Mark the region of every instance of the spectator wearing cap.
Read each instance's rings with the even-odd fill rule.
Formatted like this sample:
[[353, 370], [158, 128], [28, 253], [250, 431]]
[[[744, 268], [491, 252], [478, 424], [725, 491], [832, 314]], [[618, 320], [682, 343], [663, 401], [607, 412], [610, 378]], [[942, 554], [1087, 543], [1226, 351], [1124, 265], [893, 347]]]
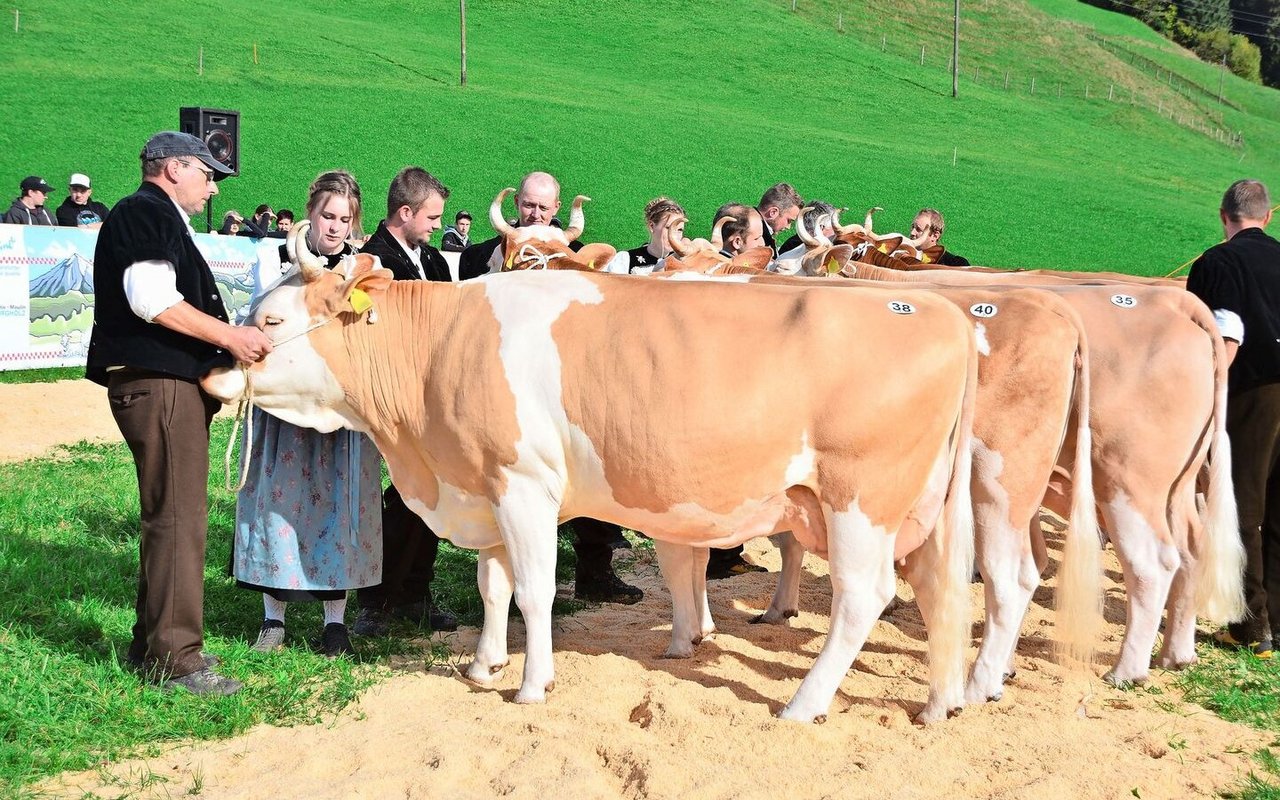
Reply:
[[455, 223], [451, 226], [446, 227], [441, 239], [441, 250], [451, 252], [461, 252], [470, 245], [469, 232], [472, 222], [472, 216], [467, 210], [460, 210], [455, 217]]
[[105, 204], [92, 199], [91, 179], [83, 173], [75, 173], [69, 177], [69, 195], [58, 207], [56, 211], [57, 222], [60, 226], [99, 229], [110, 211]]
[[199, 138], [168, 130], [151, 136], [140, 153], [142, 181], [137, 191], [118, 202], [100, 229], [94, 254], [95, 312], [85, 376], [107, 387], [109, 407], [134, 459], [140, 505], [140, 556], [134, 624], [126, 661], [164, 689], [184, 688], [195, 694], [227, 695], [239, 690], [241, 684], [216, 672], [216, 661], [202, 652], [205, 554], [208, 517], [209, 424], [221, 404], [203, 391], [197, 381], [215, 367], [260, 361], [272, 348], [269, 338], [256, 326], [231, 326], [212, 271], [195, 243], [190, 217], [200, 212], [218, 191], [213, 175], [230, 173]]
[[45, 207], [47, 197], [54, 189], [40, 176], [27, 176], [20, 184], [20, 196], [16, 199], [0, 221], [9, 224], [54, 226], [58, 224]]

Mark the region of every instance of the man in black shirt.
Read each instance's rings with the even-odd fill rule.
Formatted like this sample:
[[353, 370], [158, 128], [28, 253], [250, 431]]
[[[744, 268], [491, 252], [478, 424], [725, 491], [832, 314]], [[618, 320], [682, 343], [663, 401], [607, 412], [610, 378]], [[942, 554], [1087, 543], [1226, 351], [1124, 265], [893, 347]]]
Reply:
[[89, 177], [81, 172], [70, 175], [69, 184], [69, 195], [55, 211], [59, 226], [97, 229], [101, 227], [108, 214], [108, 208], [102, 203], [92, 199], [92, 191]]
[[143, 182], [137, 192], [119, 201], [101, 229], [95, 251], [96, 308], [86, 371], [88, 378], [107, 387], [112, 414], [135, 460], [141, 508], [140, 562], [135, 623], [127, 660], [167, 689], [181, 687], [198, 694], [232, 694], [241, 684], [215, 672], [216, 660], [203, 654], [203, 580], [208, 509], [209, 425], [220, 404], [202, 391], [197, 381], [213, 367], [258, 361], [271, 350], [270, 341], [259, 328], [230, 326], [211, 270], [195, 245], [189, 220], [217, 191], [212, 175], [229, 172], [199, 139], [185, 133], [161, 132], [150, 138], [141, 153]]
[[1263, 232], [1272, 217], [1270, 198], [1263, 183], [1244, 179], [1231, 185], [1224, 196], [1219, 213], [1226, 241], [1207, 250], [1192, 266], [1186, 287], [1212, 309], [1226, 344], [1229, 363], [1227, 429], [1232, 445], [1232, 473], [1237, 499], [1240, 530], [1246, 558], [1244, 585], [1248, 618], [1219, 632], [1214, 639], [1225, 645], [1248, 647], [1261, 658], [1272, 656], [1276, 627], [1280, 622], [1280, 468], [1275, 455], [1280, 452], [1280, 243]]
[[[356, 590], [360, 610], [352, 630], [362, 636], [385, 636], [392, 616], [443, 631], [457, 630], [457, 618], [434, 605], [430, 588], [440, 539], [417, 514], [408, 509], [395, 485], [387, 487], [383, 496], [383, 575], [381, 584]], [[419, 167], [406, 167], [394, 177], [388, 192], [387, 216], [360, 251], [380, 258], [383, 267], [391, 270], [395, 280], [423, 280], [449, 282], [451, 278], [448, 266], [441, 254], [427, 242], [439, 227], [449, 190], [432, 174]]]

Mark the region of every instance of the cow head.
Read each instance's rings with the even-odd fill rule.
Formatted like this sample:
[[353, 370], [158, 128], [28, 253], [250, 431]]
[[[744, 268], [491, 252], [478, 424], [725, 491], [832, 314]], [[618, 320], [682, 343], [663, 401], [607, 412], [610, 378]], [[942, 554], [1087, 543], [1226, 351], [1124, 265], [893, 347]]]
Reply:
[[666, 232], [665, 237], [668, 247], [674, 254], [666, 259], [665, 269], [673, 271], [697, 272], [707, 274], [763, 273], [772, 257], [772, 250], [767, 247], [751, 248], [732, 257], [725, 256], [714, 242], [720, 238], [720, 228], [732, 217], [725, 217], [718, 221], [713, 234], [713, 243], [703, 239], [687, 240], [677, 229], [688, 220], [682, 216], [672, 215], [666, 222]]
[[392, 282], [392, 272], [382, 268], [378, 257], [366, 254], [347, 256], [333, 271], [297, 241], [304, 241], [309, 221], [296, 222], [286, 242], [290, 260], [294, 267], [255, 301], [246, 323], [260, 328], [271, 339], [274, 349], [263, 360], [251, 365], [215, 369], [200, 381], [206, 392], [225, 403], [234, 402], [251, 392], [254, 405], [288, 422], [326, 432], [342, 427], [363, 428], [363, 424], [349, 409], [344, 391], [335, 374], [335, 365], [326, 360], [318, 346], [325, 341], [337, 346], [323, 347], [325, 353], [346, 353], [341, 344], [342, 328], [376, 322], [376, 307]]
[[796, 225], [797, 234], [805, 246], [805, 250], [797, 255], [791, 255], [797, 251], [789, 251], [787, 259], [780, 257], [774, 267], [774, 271], [783, 274], [826, 277], [832, 275], [839, 274], [853, 257], [854, 249], [850, 244], [833, 244], [821, 231], [822, 226], [827, 223], [828, 215], [824, 214], [818, 218], [815, 231], [810, 233], [805, 223], [807, 212], [812, 208], [806, 207], [797, 218]]
[[500, 192], [491, 204], [489, 217], [491, 225], [503, 238], [501, 250], [501, 271], [532, 269], [573, 269], [592, 271], [601, 269], [616, 255], [616, 249], [607, 244], [600, 243], [588, 244], [575, 253], [569, 245], [580, 237], [585, 225], [585, 217], [581, 206], [591, 198], [580, 194], [573, 199], [568, 227], [563, 230], [552, 225], [537, 225], [514, 227], [503, 218], [502, 206], [507, 196], [515, 192], [514, 188], [508, 187]]

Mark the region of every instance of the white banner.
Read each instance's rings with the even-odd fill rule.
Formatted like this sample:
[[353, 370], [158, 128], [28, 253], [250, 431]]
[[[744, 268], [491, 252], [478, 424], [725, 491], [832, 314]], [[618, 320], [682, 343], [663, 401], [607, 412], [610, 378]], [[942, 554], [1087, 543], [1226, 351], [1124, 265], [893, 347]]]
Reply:
[[[0, 370], [84, 366], [94, 311], [93, 259], [98, 231], [58, 227], [0, 225]], [[281, 241], [197, 233], [195, 243], [211, 266], [224, 302], [233, 320], [248, 300], [253, 288], [252, 272], [258, 247]]]

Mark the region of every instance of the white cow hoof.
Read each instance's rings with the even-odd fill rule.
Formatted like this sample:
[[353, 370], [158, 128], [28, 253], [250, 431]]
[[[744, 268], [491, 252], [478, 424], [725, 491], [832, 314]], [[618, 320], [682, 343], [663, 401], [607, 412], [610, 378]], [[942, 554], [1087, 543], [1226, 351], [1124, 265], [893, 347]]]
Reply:
[[543, 689], [538, 689], [522, 687], [517, 693], [513, 701], [518, 704], [543, 704], [546, 700], [546, 692], [554, 689], [554, 680]]
[[787, 619], [798, 616], [798, 610], [794, 609], [778, 610], [771, 607], [763, 613], [751, 619], [751, 624], [770, 624], [772, 625], [785, 624]]
[[508, 662], [503, 662], [502, 664], [486, 665], [478, 661], [473, 661], [467, 669], [465, 674], [467, 679], [477, 684], [484, 686], [488, 686], [492, 684], [496, 678], [503, 670]]
[[966, 691], [966, 704], [981, 704], [987, 702], [997, 702], [1001, 700], [1003, 695], [1003, 688], [999, 687], [994, 690], [980, 686], [971, 686]]
[[1125, 690], [1138, 686], [1144, 685], [1147, 681], [1149, 676], [1145, 674], [1128, 677], [1123, 676], [1112, 670], [1102, 677], [1105, 682], [1118, 689]]
[[957, 715], [962, 711], [962, 707], [958, 706], [947, 708], [945, 704], [936, 704], [934, 705], [928, 705], [913, 719], [917, 724], [924, 725], [929, 725], [949, 718]]
[[789, 704], [782, 709], [776, 716], [780, 719], [797, 722], [819, 724], [825, 723], [828, 716], [824, 713], [813, 713], [793, 707]]
[[1156, 664], [1160, 669], [1175, 670], [1181, 670], [1198, 663], [1198, 657], [1193, 655], [1188, 658], [1180, 658], [1176, 656], [1166, 656], [1162, 655], [1157, 659]]
[[690, 659], [693, 655], [693, 643], [687, 643], [682, 646], [678, 646], [673, 642], [662, 655], [663, 659]]

